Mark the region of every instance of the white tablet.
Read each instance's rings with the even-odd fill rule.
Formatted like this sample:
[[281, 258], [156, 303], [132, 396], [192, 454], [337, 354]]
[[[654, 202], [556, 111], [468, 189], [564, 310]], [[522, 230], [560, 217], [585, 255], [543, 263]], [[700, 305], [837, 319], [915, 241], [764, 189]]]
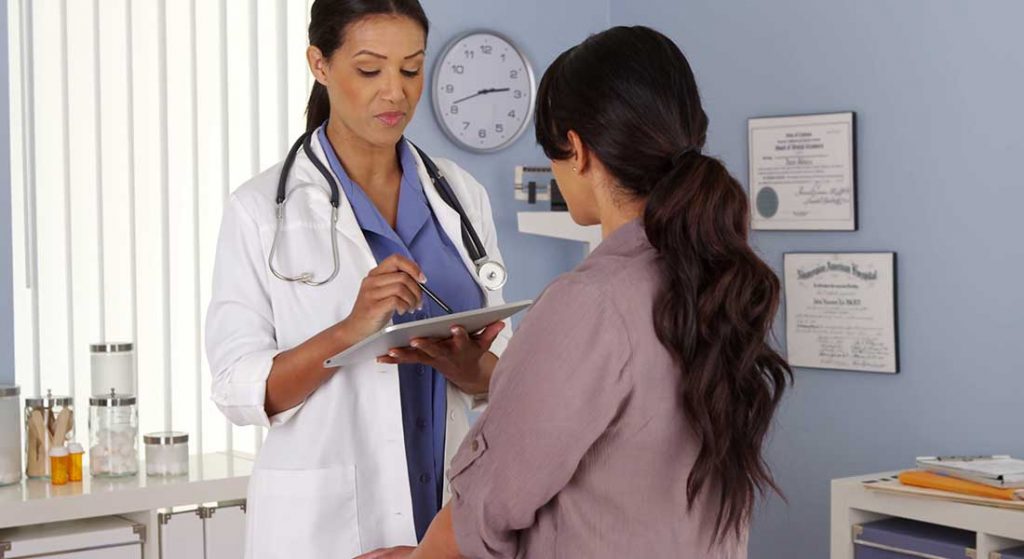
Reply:
[[452, 314], [388, 327], [329, 359], [324, 362], [325, 368], [335, 368], [355, 363], [375, 360], [393, 348], [407, 347], [412, 340], [418, 338], [430, 338], [445, 339], [451, 337], [451, 328], [456, 325], [461, 326], [469, 333], [476, 333], [493, 323], [503, 320], [532, 306], [533, 300], [526, 300], [499, 306]]

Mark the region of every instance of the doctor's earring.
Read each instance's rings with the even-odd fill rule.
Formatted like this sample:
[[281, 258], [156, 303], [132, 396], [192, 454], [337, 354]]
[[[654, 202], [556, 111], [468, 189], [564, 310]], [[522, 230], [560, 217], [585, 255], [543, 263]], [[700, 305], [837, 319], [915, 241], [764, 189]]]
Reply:
[[578, 168], [574, 166], [573, 165], [572, 170], [574, 173], [578, 173]]

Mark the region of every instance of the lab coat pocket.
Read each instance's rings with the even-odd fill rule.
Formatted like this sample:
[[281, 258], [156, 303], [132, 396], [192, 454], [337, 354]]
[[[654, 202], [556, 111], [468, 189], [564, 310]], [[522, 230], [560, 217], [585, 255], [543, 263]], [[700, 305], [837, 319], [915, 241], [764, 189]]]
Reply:
[[354, 466], [337, 466], [322, 469], [290, 470], [256, 469], [250, 479], [248, 557], [255, 559], [290, 559], [298, 557], [353, 557], [361, 553], [357, 511], [356, 473]]

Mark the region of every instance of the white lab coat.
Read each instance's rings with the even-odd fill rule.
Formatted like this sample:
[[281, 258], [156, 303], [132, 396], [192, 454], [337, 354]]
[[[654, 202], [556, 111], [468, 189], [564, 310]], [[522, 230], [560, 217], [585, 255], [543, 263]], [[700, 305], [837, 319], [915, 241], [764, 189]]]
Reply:
[[[341, 271], [331, 283], [317, 287], [279, 280], [270, 273], [267, 261], [275, 230], [275, 198], [281, 163], [248, 181], [232, 195], [225, 209], [216, 256], [212, 297], [208, 312], [206, 343], [213, 378], [211, 399], [234, 424], [270, 427], [249, 483], [246, 546], [249, 558], [280, 558], [349, 557], [384, 546], [416, 545], [405, 451], [397, 366], [367, 362], [338, 371], [299, 406], [269, 418], [264, 411], [266, 381], [276, 354], [299, 344], [350, 314], [362, 280], [377, 264], [343, 192], [337, 229]], [[329, 185], [301, 150], [288, 179], [286, 213], [275, 262], [277, 269], [289, 277], [310, 270], [318, 281], [328, 276], [333, 268], [330, 229]], [[487, 192], [472, 176], [448, 160], [435, 161], [458, 197], [491, 259], [501, 261]], [[481, 403], [448, 384], [445, 473], [468, 428], [467, 410]], [[475, 267], [463, 245], [459, 217], [438, 195], [415, 151], [425, 194], [445, 233], [459, 249], [465, 266], [476, 276]], [[512, 329], [508, 325], [490, 349], [499, 356], [509, 341]], [[503, 303], [501, 291], [485, 291], [488, 307]], [[310, 142], [317, 157], [326, 162], [321, 144]], [[450, 495], [446, 474], [443, 492], [446, 501]]]

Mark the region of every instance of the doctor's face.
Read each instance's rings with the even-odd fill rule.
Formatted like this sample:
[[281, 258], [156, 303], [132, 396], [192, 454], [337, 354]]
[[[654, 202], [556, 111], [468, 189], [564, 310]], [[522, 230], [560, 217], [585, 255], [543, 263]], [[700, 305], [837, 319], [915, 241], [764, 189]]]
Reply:
[[375, 15], [366, 17], [352, 24], [345, 30], [343, 42], [328, 59], [316, 60], [315, 52], [310, 58], [318, 81], [326, 86], [330, 98], [332, 122], [339, 122], [345, 131], [373, 145], [384, 147], [396, 145], [412, 119], [423, 89], [424, 80], [425, 36], [423, 28], [414, 20], [404, 16], [386, 15]]

